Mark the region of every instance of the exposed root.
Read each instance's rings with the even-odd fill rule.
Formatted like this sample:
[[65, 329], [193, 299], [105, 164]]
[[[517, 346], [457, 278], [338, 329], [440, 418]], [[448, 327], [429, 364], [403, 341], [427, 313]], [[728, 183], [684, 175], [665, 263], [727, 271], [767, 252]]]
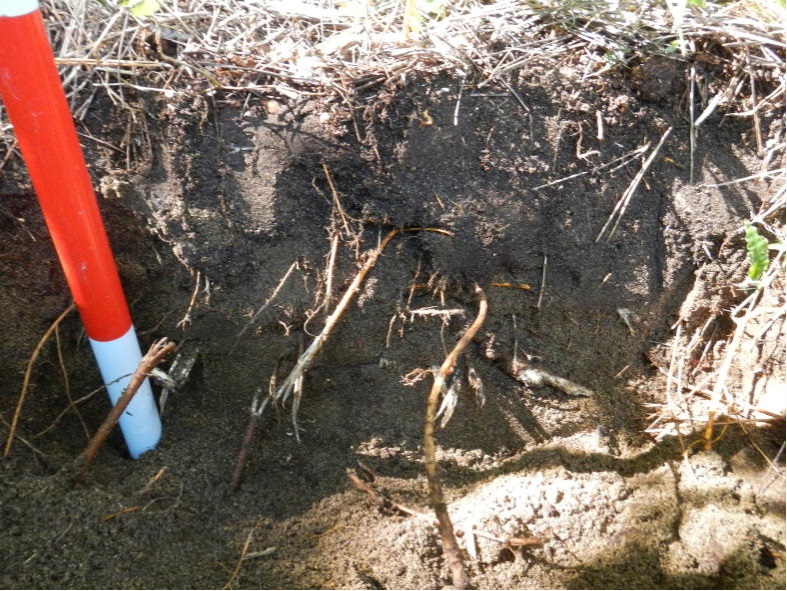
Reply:
[[[59, 422], [72, 408], [76, 409], [77, 406], [91, 399], [95, 395], [104, 390], [104, 385], [103, 387], [98, 388], [75, 400], [69, 399], [69, 403], [56, 417], [49, 426], [33, 436], [37, 439], [43, 436], [51, 430], [56, 427]], [[87, 436], [89, 440], [90, 436], [88, 432]]]
[[97, 431], [84, 452], [85, 463], [75, 479], [76, 482], [81, 482], [85, 477], [100, 448], [146, 378], [152, 369], [156, 367], [176, 346], [174, 342], [169, 341], [165, 338], [154, 342], [141, 361], [120, 398], [110, 411], [102, 424]]
[[283, 382], [268, 396], [261, 400], [256, 395], [252, 405], [252, 416], [244, 437], [244, 441], [234, 467], [231, 485], [233, 489], [237, 487], [241, 479], [258, 421], [255, 417], [261, 416], [268, 404], [285, 402], [296, 391], [293, 407], [293, 421], [296, 434], [298, 429], [297, 424], [297, 413], [301, 398], [300, 391], [304, 377], [350, 303], [359, 292], [363, 281], [392, 239], [400, 233], [422, 231], [452, 236], [451, 232], [437, 228], [412, 227], [414, 228], [399, 228], [391, 230], [368, 256], [332, 313], [327, 319], [324, 327], [306, 350], [301, 353], [295, 365]]
[[90, 433], [86, 423], [74, 401], [71, 392], [68, 373], [61, 344], [59, 328], [58, 326], [55, 330], [55, 337], [57, 349], [58, 362], [63, 378], [65, 395], [69, 405], [67, 408], [72, 408], [78, 419], [87, 439], [89, 440]]
[[[737, 424], [742, 431], [747, 432], [746, 423], [763, 425], [784, 420], [783, 395], [756, 369], [779, 363], [779, 347], [774, 343], [783, 342], [785, 250], [780, 246], [760, 280], [745, 282], [738, 286], [746, 296], [737, 306], [728, 312], [712, 314], [690, 337], [683, 334], [687, 319], [681, 318], [673, 327], [674, 333], [668, 367], [655, 366], [665, 375], [665, 402], [649, 405], [655, 408], [647, 431], [657, 439], [670, 435], [682, 436], [702, 431], [701, 441], [690, 442], [689, 447], [699, 445], [710, 451], [730, 424]], [[722, 320], [730, 322], [734, 328], [726, 338], [717, 338], [715, 328]], [[783, 245], [783, 233], [775, 233]], [[785, 207], [782, 197], [780, 207]]]
[[427, 517], [424, 514], [409, 508], [394, 501], [386, 494], [378, 490], [373, 484], [375, 476], [372, 471], [364, 466], [361, 466], [362, 471], [360, 475], [358, 471], [351, 469], [346, 470], [348, 477], [356, 488], [369, 496], [370, 500], [380, 511], [387, 512], [395, 512], [406, 516], [415, 517]]
[[240, 339], [250, 327], [252, 327], [262, 314], [270, 305], [277, 296], [280, 291], [286, 283], [294, 270], [299, 268], [298, 262], [296, 259], [290, 266], [270, 296], [257, 311], [253, 314], [251, 318], [237, 335], [237, 339]]
[[435, 436], [436, 422], [441, 395], [446, 380], [454, 370], [459, 356], [465, 349], [483, 324], [487, 310], [487, 302], [485, 294], [481, 288], [476, 285], [476, 292], [480, 298], [479, 311], [478, 315], [466, 332], [448, 355], [436, 374], [427, 402], [424, 424], [424, 461], [429, 488], [430, 500], [437, 518], [445, 556], [452, 574], [453, 585], [457, 589], [466, 589], [469, 585], [469, 579], [461, 556], [443, 494], [438, 472], [436, 457], [437, 445]]
[[77, 307], [72, 303], [67, 309], [62, 312], [46, 331], [37, 344], [28, 361], [18, 402], [9, 429], [9, 433], [4, 447], [3, 458], [7, 458], [10, 452], [27, 394], [34, 365], [46, 342], [57, 328], [64, 318]]
[[518, 289], [526, 291], [531, 291], [532, 287], [528, 284], [516, 284], [508, 282], [493, 282], [489, 283], [490, 287], [497, 287], [514, 289]]
[[231, 490], [234, 491], [239, 487], [248, 457], [251, 450], [256, 432], [260, 421], [261, 415], [254, 411], [259, 394], [259, 389], [252, 402], [252, 411], [250, 414], [250, 419], [243, 437], [242, 444], [237, 456], [230, 483]]
[[547, 370], [514, 358], [501, 351], [497, 352], [490, 351], [487, 347], [481, 347], [481, 352], [484, 357], [495, 364], [505, 373], [525, 386], [538, 388], [548, 386], [559, 390], [570, 396], [585, 397], [591, 397], [595, 395], [594, 391], [589, 388], [557, 375]]
[[386, 336], [386, 348], [390, 348], [390, 338], [397, 320], [401, 323], [398, 332], [399, 337], [403, 339], [405, 327], [408, 323], [413, 324], [416, 318], [430, 318], [435, 317], [440, 318], [442, 326], [445, 327], [453, 316], [464, 316], [465, 310], [460, 308], [446, 309], [441, 309], [434, 306], [429, 306], [416, 309], [411, 309], [408, 302], [404, 309], [398, 309], [391, 318], [389, 322], [389, 329]]
[[542, 369], [534, 368], [529, 368], [523, 370], [516, 374], [516, 378], [526, 385], [534, 387], [550, 386], [559, 390], [571, 396], [589, 397], [594, 396], [594, 392], [587, 388], [572, 381], [555, 375]]
[[669, 127], [662, 136], [659, 142], [642, 165], [642, 167], [623, 194], [617, 203], [612, 213], [594, 241], [599, 242], [603, 235], [609, 230], [605, 241], [608, 243], [616, 231], [620, 222], [623, 217], [632, 197], [664, 143], [671, 133], [673, 128]]
[[[452, 235], [449, 231], [436, 228], [426, 228], [417, 227], [391, 230], [384, 238], [378, 247], [371, 252], [332, 313], [327, 319], [323, 329], [299, 358], [295, 366], [276, 391], [275, 402], [285, 402], [292, 393], [297, 381], [301, 378], [310, 367], [352, 300], [357, 295], [366, 276], [374, 266], [386, 247], [394, 237], [404, 232], [424, 231]], [[262, 412], [264, 406], [258, 410]]]
[[237, 579], [239, 577], [242, 566], [247, 556], [249, 548], [253, 539], [253, 536], [256, 526], [249, 531], [249, 532], [243, 546], [238, 560], [233, 570], [230, 574], [230, 577], [222, 589], [229, 589]]
[[[192, 321], [192, 317], [191, 314], [196, 304], [201, 282], [201, 273], [198, 269], [196, 272], [195, 286], [186, 311], [183, 317], [176, 325], [176, 327], [181, 328], [185, 331], [190, 325]], [[206, 277], [206, 285], [208, 281]]]

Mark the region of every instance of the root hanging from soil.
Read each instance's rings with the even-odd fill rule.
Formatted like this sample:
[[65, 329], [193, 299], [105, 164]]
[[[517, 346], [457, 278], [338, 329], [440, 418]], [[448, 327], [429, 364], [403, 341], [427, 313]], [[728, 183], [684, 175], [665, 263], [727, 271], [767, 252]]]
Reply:
[[[358, 272], [342, 298], [326, 321], [324, 328], [307, 349], [299, 358], [295, 366], [276, 391], [274, 402], [285, 402], [294, 389], [297, 381], [302, 378], [333, 331], [349, 304], [358, 293], [366, 276], [373, 267], [391, 240], [400, 233], [422, 231], [451, 235], [448, 231], [436, 228], [429, 228], [415, 227], [413, 228], [398, 228], [390, 231], [384, 238], [378, 247], [372, 251], [367, 259]], [[270, 399], [264, 399], [257, 411], [261, 414]]]
[[487, 301], [485, 293], [480, 287], [476, 286], [475, 291], [480, 296], [479, 314], [446, 358], [435, 376], [427, 403], [424, 424], [424, 462], [428, 481], [430, 500], [436, 515], [444, 552], [451, 571], [453, 584], [456, 589], [466, 589], [470, 585], [465, 566], [461, 556], [443, 494], [436, 459], [437, 444], [435, 434], [435, 427], [441, 394], [447, 379], [454, 370], [459, 357], [474, 337], [484, 322], [487, 311]]
[[359, 270], [334, 310], [327, 319], [324, 327], [306, 350], [301, 353], [294, 367], [278, 388], [257, 404], [256, 399], [252, 404], [250, 421], [245, 433], [241, 451], [238, 456], [231, 480], [231, 488], [235, 489], [239, 486], [259, 419], [269, 403], [285, 402], [294, 391], [296, 392], [293, 408], [293, 421], [296, 434], [297, 434], [297, 409], [300, 402], [300, 386], [306, 373], [336, 326], [352, 300], [359, 292], [365, 278], [393, 238], [404, 232], [431, 232], [450, 236], [454, 234], [441, 228], [418, 227], [396, 228], [390, 231], [370, 254]]

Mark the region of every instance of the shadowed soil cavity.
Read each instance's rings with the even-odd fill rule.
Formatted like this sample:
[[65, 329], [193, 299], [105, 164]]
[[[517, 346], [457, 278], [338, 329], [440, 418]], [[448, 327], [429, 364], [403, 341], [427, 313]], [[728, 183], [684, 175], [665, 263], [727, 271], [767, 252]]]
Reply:
[[[12, 454], [0, 466], [0, 585], [10, 588], [118, 587], [123, 588], [441, 588], [451, 584], [428, 501], [421, 451], [424, 405], [432, 378], [410, 373], [438, 366], [477, 313], [474, 285], [485, 289], [490, 315], [456, 371], [461, 383], [471, 368], [483, 382], [483, 399], [464, 384], [452, 420], [438, 432], [443, 483], [473, 585], [479, 588], [784, 588], [784, 482], [757, 451], [774, 458], [784, 436], [758, 427], [730, 427], [711, 451], [702, 451], [701, 433], [657, 440], [646, 432], [653, 403], [662, 403], [673, 327], [680, 320], [691, 333], [713, 308], [729, 309], [745, 297], [733, 288], [748, 271], [742, 225], [759, 208], [766, 186], [756, 183], [714, 186], [758, 171], [750, 123], [721, 117], [701, 128], [691, 183], [687, 111], [680, 95], [653, 96], [622, 78], [575, 80], [571, 70], [533, 67], [507, 90], [448, 76], [369, 88], [352, 111], [341, 101], [250, 97], [245, 103], [216, 97], [139, 98], [149, 124], [136, 141], [136, 165], [110, 147], [121, 135], [108, 102], [99, 96], [88, 120], [85, 148], [143, 349], [165, 335], [199, 356], [186, 386], [169, 396], [164, 415], [165, 434], [157, 450], [131, 462], [117, 433], [101, 451], [84, 484], [73, 485], [79, 454], [109, 408], [101, 386], [77, 316], [72, 314], [47, 343], [37, 363]], [[33, 195], [22, 173], [5, 175], [0, 198], [0, 324], [3, 328], [0, 415], [11, 422], [27, 360], [43, 332], [71, 301]], [[304, 380], [296, 440], [289, 404], [265, 409], [238, 491], [228, 486], [256, 390], [267, 394], [272, 374], [283, 380], [303, 347], [308, 346], [370, 252], [392, 228], [444, 229], [401, 233], [387, 247]], [[547, 371], [593, 392], [587, 397], [512, 379], [510, 361]], [[378, 509], [346, 476], [360, 464], [375, 474], [376, 489], [422, 516]], [[646, 160], [664, 140], [620, 216], [606, 224]], [[783, 349], [779, 361], [763, 370], [776, 384], [784, 381]], [[732, 371], [731, 387], [741, 387], [751, 366]], [[783, 325], [768, 332], [769, 342], [783, 342]], [[734, 327], [717, 326], [719, 340]]]

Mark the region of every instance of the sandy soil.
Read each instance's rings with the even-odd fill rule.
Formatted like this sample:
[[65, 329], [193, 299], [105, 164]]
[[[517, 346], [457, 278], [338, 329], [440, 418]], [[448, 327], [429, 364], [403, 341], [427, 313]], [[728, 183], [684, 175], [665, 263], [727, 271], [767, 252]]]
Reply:
[[[478, 311], [473, 285], [485, 288], [491, 312], [466, 360], [484, 381], [484, 405], [464, 389], [453, 418], [439, 434], [442, 475], [473, 583], [478, 588], [785, 588], [785, 483], [756, 449], [774, 458], [785, 429], [729, 428], [711, 453], [687, 447], [700, 433], [656, 441], [644, 432], [653, 403], [662, 403], [673, 325], [681, 318], [688, 332], [712, 310], [729, 308], [744, 296], [734, 287], [746, 274], [745, 244], [739, 227], [760, 204], [767, 187], [755, 184], [706, 186], [750, 174], [757, 165], [749, 123], [718, 118], [699, 136], [695, 183], [689, 183], [688, 127], [681, 95], [663, 83], [663, 72], [584, 81], [568, 66], [533, 67], [512, 83], [522, 102], [505, 89], [476, 86], [459, 78], [416, 79], [370, 89], [351, 113], [342, 102], [253, 97], [246, 105], [221, 98], [138, 99], [148, 116], [149, 131], [135, 140], [135, 163], [129, 170], [124, 155], [107, 148], [122, 136], [109, 105], [98, 102], [87, 124], [98, 142], [84, 141], [143, 347], [165, 335], [200, 353], [190, 381], [168, 401], [161, 447], [135, 462], [127, 458], [118, 435], [105, 446], [84, 485], [73, 485], [80, 452], [109, 407], [101, 392], [58, 418], [62, 410], [100, 385], [76, 317], [68, 318], [39, 361], [19, 432], [37, 451], [17, 441], [10, 459], [0, 463], [0, 586], [11, 588], [442, 588], [451, 584], [429, 508], [421, 452], [424, 404], [430, 380], [404, 386], [403, 375], [438, 364]], [[48, 326], [70, 299], [30, 189], [17, 175], [3, 177], [0, 257], [1, 415], [11, 419], [27, 357]], [[298, 351], [322, 327], [331, 239], [339, 240], [331, 302], [344, 290], [367, 253], [391, 227], [449, 229], [454, 237], [418, 231], [394, 239], [305, 380], [297, 444], [287, 408], [266, 411], [239, 490], [232, 492], [228, 484], [255, 390], [288, 373]], [[493, 361], [514, 351], [520, 359], [592, 390], [592, 397], [572, 396], [552, 387], [526, 387]], [[643, 162], [642, 153], [625, 165], [598, 168], [649, 143], [651, 149], [672, 129], [614, 233], [595, 240]], [[767, 331], [767, 370], [752, 378], [752, 367], [738, 366], [730, 384], [784, 384], [784, 325]], [[417, 515], [378, 508], [346, 476], [361, 463], [376, 474], [375, 487]], [[294, 262], [298, 266], [268, 309], [248, 324]], [[324, 169], [330, 170], [343, 215], [331, 195]], [[731, 327], [719, 325], [714, 339], [724, 341]], [[618, 309], [635, 312], [628, 327]]]

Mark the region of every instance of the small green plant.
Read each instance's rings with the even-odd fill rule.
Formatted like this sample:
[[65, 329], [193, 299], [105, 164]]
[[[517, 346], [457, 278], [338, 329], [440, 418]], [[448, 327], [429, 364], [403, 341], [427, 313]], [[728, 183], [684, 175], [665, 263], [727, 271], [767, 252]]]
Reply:
[[758, 232], [757, 228], [751, 224], [747, 224], [744, 229], [746, 242], [747, 256], [750, 265], [747, 277], [750, 282], [758, 281], [769, 266], [769, 258], [768, 254], [769, 244], [768, 240]]

